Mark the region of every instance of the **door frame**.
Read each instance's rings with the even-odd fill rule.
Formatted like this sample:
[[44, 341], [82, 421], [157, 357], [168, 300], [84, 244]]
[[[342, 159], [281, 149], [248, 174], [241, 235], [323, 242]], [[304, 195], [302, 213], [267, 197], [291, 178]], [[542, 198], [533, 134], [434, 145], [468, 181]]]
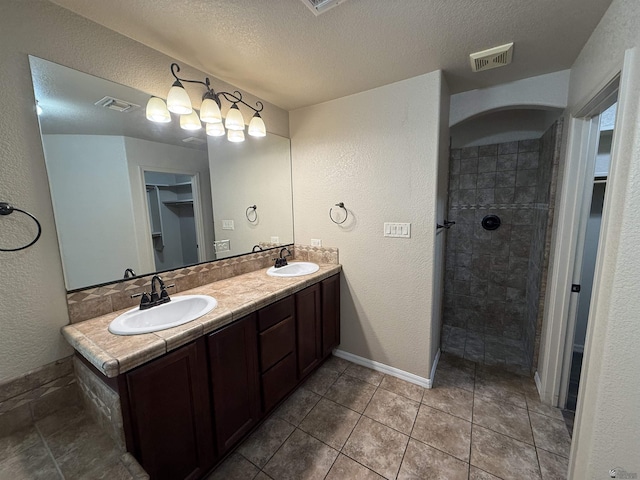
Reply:
[[[535, 376], [536, 384], [542, 401], [547, 404], [564, 408], [567, 396], [576, 319], [577, 295], [571, 295], [571, 283], [579, 283], [582, 262], [576, 260], [583, 250], [586, 225], [584, 218], [586, 211], [585, 202], [591, 198], [594, 166], [597, 152], [598, 128], [597, 118], [612, 95], [618, 95], [621, 85], [621, 69], [611, 74], [594, 95], [573, 112], [568, 112], [568, 131], [562, 180], [559, 191], [557, 215], [553, 222], [557, 226], [552, 247], [544, 313], [543, 327], [538, 367]], [[598, 249], [598, 256], [603, 249], [606, 232], [606, 208], [603, 212], [603, 222]], [[614, 133], [611, 157], [612, 167], [609, 176], [614, 176], [615, 146], [616, 141]], [[592, 298], [597, 296], [596, 280], [600, 272], [596, 268]], [[617, 115], [615, 132], [621, 115]], [[589, 351], [585, 349], [584, 355], [585, 361]]]

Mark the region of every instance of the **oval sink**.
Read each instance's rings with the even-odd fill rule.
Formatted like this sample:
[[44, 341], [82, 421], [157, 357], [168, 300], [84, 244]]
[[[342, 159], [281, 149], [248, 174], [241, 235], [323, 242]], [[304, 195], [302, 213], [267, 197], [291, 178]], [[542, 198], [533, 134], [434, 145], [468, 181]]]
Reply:
[[285, 266], [278, 268], [272, 267], [267, 270], [267, 274], [271, 276], [278, 277], [293, 277], [307, 275], [315, 272], [319, 270], [319, 265], [311, 262], [292, 262]]
[[214, 309], [217, 305], [217, 300], [211, 296], [201, 295], [185, 295], [172, 298], [170, 302], [144, 310], [135, 308], [122, 314], [111, 322], [108, 329], [112, 333], [118, 335], [133, 335], [158, 331], [185, 324], [202, 316]]

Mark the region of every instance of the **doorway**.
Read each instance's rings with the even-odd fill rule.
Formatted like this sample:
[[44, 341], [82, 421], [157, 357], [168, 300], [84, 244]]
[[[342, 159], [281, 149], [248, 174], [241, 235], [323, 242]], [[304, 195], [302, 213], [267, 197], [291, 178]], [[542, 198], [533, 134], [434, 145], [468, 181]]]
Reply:
[[[570, 323], [574, 323], [573, 341], [570, 358], [566, 360], [570, 363], [570, 369], [565, 381], [567, 382], [565, 408], [574, 412], [576, 408], [588, 321], [593, 283], [599, 243], [605, 194], [611, 159], [611, 149], [613, 138], [616, 115], [617, 95], [612, 95], [598, 109], [606, 108], [603, 112], [592, 117], [591, 121], [597, 124], [597, 143], [588, 155], [593, 158], [590, 162], [594, 165], [592, 173], [588, 178], [585, 190], [585, 199], [581, 221], [583, 233], [583, 239], [579, 238], [579, 245], [576, 252], [576, 264], [574, 278], [579, 278], [579, 283], [574, 285], [573, 290], [577, 290], [577, 304], [575, 310], [575, 319], [570, 319]], [[607, 107], [610, 102], [614, 103]]]

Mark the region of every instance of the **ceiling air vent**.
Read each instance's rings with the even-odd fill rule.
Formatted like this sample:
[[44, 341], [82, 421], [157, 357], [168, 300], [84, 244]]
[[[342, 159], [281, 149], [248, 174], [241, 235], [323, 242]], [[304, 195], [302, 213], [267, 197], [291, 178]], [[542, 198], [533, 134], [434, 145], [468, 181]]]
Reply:
[[334, 7], [338, 5], [345, 0], [300, 0], [317, 16]]
[[504, 66], [510, 64], [512, 60], [513, 50], [513, 43], [509, 43], [501, 46], [496, 47], [483, 51], [470, 54], [470, 59], [472, 71], [478, 72]]
[[120, 112], [129, 112], [140, 107], [139, 105], [112, 97], [106, 96], [100, 100], [94, 103], [97, 106], [108, 108]]

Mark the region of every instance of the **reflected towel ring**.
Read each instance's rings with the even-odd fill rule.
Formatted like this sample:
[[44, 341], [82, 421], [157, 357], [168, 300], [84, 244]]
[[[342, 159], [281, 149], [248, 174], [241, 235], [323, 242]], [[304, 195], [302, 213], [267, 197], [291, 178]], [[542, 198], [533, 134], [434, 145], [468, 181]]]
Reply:
[[38, 230], [36, 237], [32, 241], [26, 245], [21, 247], [10, 249], [0, 248], [0, 251], [7, 252], [11, 252], [23, 250], [31, 246], [37, 242], [41, 235], [42, 231], [41, 225], [39, 221], [30, 213], [15, 207], [5, 202], [0, 202], [0, 215], [4, 216], [9, 215], [16, 211], [20, 212], [32, 218], [35, 222], [37, 226]]
[[330, 208], [329, 216], [332, 222], [339, 225], [344, 223], [347, 220], [348, 216], [348, 211], [345, 206], [343, 202], [340, 202], [334, 205], [334, 206], [338, 207], [344, 210], [345, 212], [345, 218], [341, 221], [339, 222], [333, 219], [332, 213], [333, 207]]
[[[247, 208], [245, 213], [246, 217], [249, 222], [253, 223], [257, 221], [257, 205], [252, 205]], [[253, 213], [253, 220], [251, 217], [251, 213]]]

